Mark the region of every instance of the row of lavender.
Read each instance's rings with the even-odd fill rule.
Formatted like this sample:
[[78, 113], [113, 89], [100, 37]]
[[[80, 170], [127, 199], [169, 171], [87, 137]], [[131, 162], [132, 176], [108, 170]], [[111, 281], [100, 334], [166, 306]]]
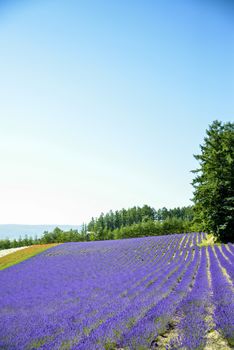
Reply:
[[[177, 326], [181, 336], [171, 340], [169, 349], [200, 349], [204, 347], [207, 341], [207, 334], [215, 329], [220, 333], [221, 337], [226, 338], [230, 346], [234, 345], [234, 296], [233, 281], [230, 277], [233, 272], [234, 254], [224, 245], [221, 247], [203, 247], [200, 252], [201, 256], [200, 265], [197, 271], [196, 277], [191, 291], [187, 293], [180, 306], [180, 311], [181, 317]], [[230, 272], [230, 275], [226, 272]]]
[[168, 349], [178, 348], [195, 349], [205, 345], [207, 334], [214, 327], [225, 336], [231, 344], [234, 335], [233, 274], [234, 250], [233, 245], [211, 248], [200, 248], [196, 245], [203, 239], [203, 234], [187, 234], [126, 240], [83, 243], [68, 243], [53, 248], [29, 260], [0, 272], [0, 348], [9, 349], [102, 349], [113, 348], [148, 349], [156, 345], [158, 336], [166, 332], [174, 322], [180, 336], [174, 336], [167, 345]]

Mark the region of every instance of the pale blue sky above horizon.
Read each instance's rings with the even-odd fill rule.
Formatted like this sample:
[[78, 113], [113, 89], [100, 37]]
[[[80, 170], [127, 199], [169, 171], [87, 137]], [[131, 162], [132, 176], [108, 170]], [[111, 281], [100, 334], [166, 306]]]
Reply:
[[38, 1], [0, 1], [0, 213], [0, 224], [79, 224], [106, 211], [147, 204], [157, 208], [191, 205], [192, 191], [190, 170], [197, 167], [193, 154], [198, 152], [208, 126], [213, 120], [232, 121], [234, 113], [234, 10], [232, 1], [188, 0], [134, 0], [107, 1], [102, 0]]

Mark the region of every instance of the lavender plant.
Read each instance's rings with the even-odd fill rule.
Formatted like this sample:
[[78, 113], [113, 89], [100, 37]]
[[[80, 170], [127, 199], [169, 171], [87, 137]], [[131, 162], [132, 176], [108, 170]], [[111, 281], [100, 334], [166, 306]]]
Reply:
[[212, 248], [208, 247], [210, 259], [210, 267], [212, 281], [215, 310], [214, 314], [214, 318], [216, 325], [217, 330], [221, 330], [223, 335], [233, 347], [234, 343], [234, 297], [233, 288], [228, 279], [223, 272], [220, 264]]
[[[204, 344], [207, 330], [206, 314], [210, 291], [207, 279], [207, 260], [204, 248], [200, 249], [196, 245], [203, 236], [195, 233], [120, 240], [77, 243], [67, 243], [52, 248], [28, 260], [0, 272], [0, 349], [12, 350], [55, 349], [63, 350], [68, 349], [84, 350], [93, 349], [111, 349], [123, 347], [130, 349], [147, 349], [157, 343], [158, 336], [163, 335], [171, 327], [179, 311], [183, 318], [177, 326], [182, 335], [179, 346], [194, 349]], [[226, 269], [227, 273], [231, 271], [231, 253], [228, 248], [229, 254], [209, 251], [211, 263], [212, 286], [215, 297], [215, 318], [216, 326], [228, 338], [232, 338], [233, 316], [227, 305], [233, 297], [233, 291], [228, 280], [223, 274], [222, 266]], [[190, 336], [191, 331], [194, 337]]]

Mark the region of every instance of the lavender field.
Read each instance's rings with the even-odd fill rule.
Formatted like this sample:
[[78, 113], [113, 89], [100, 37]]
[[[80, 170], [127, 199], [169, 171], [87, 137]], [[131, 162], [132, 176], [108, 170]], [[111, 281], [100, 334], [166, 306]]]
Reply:
[[195, 233], [119, 240], [78, 243], [66, 243], [52, 248], [28, 260], [0, 272], [0, 349], [18, 350], [43, 349], [74, 349], [81, 350], [104, 349], [108, 350], [115, 349], [202, 349], [206, 347], [213, 332], [217, 333], [227, 347], [234, 343], [234, 245], [230, 244], [212, 247], [198, 247], [204, 235]]

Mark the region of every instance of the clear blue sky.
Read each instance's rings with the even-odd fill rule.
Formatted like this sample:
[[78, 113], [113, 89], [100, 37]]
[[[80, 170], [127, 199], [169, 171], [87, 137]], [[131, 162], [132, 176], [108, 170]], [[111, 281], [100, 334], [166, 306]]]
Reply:
[[111, 209], [147, 204], [158, 208], [163, 206], [172, 207], [191, 204], [192, 191], [190, 170], [198, 166], [192, 155], [198, 152], [207, 127], [215, 119], [226, 121], [233, 120], [234, 110], [234, 7], [232, 1], [190, 0], [121, 0], [19, 1], [0, 1], [0, 211], [0, 223], [49, 224], [78, 224]]

